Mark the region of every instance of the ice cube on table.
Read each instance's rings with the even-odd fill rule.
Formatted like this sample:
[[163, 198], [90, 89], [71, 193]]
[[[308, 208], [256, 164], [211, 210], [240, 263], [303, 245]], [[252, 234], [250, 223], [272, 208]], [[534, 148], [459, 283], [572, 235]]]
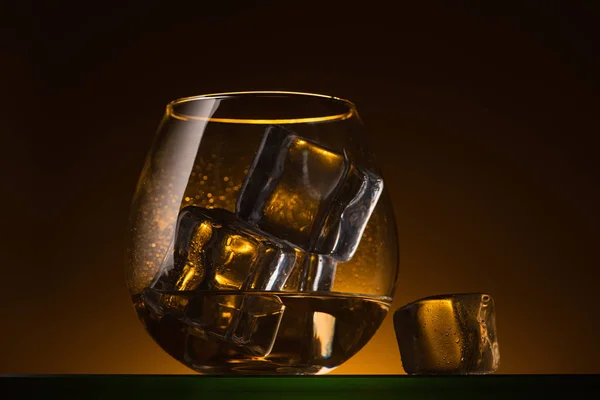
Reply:
[[207, 209], [194, 206], [187, 206], [179, 214], [171, 258], [168, 254], [165, 263], [150, 286], [154, 289], [164, 291], [228, 290], [251, 290], [278, 291], [282, 289], [295, 263], [296, 251], [292, 246], [238, 219], [234, 214], [222, 209]]
[[285, 307], [278, 296], [261, 294], [221, 294], [217, 292], [207, 292], [197, 295], [192, 295], [164, 293], [151, 289], [146, 289], [143, 294], [146, 303], [159, 319], [167, 315], [175, 318], [185, 325], [187, 333], [201, 339], [222, 341], [233, 345], [239, 350], [254, 356], [265, 357], [270, 353], [277, 335]]
[[494, 372], [499, 366], [499, 349], [496, 334], [494, 303], [491, 295], [482, 293], [469, 293], [434, 296], [415, 301], [397, 310], [394, 315], [394, 325], [404, 370], [410, 374], [484, 374]]
[[338, 261], [348, 261], [354, 255], [369, 219], [383, 189], [383, 180], [376, 174], [352, 162], [347, 155], [332, 151], [281, 126], [269, 126], [266, 131], [238, 196], [236, 214], [242, 219], [277, 237], [292, 243], [305, 251], [328, 255]]

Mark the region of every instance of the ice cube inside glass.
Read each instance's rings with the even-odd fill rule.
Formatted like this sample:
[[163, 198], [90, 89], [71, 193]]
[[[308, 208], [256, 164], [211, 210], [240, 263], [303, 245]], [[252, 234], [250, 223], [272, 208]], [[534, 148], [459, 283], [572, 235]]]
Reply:
[[296, 252], [292, 246], [264, 232], [260, 232], [237, 218], [234, 214], [222, 209], [209, 209], [193, 206], [188, 206], [180, 211], [174, 241], [173, 258], [167, 257], [166, 261], [151, 287], [157, 290], [168, 291], [223, 290], [281, 290], [295, 264]]
[[351, 161], [347, 154], [334, 151], [300, 136], [282, 126], [270, 126], [266, 130], [238, 197], [236, 212], [240, 218], [279, 238], [292, 243], [305, 251], [331, 256], [338, 261], [348, 261], [354, 255], [366, 226], [383, 188], [383, 180], [373, 172], [367, 171]]
[[238, 351], [260, 357], [265, 357], [271, 352], [285, 308], [281, 300], [276, 295], [223, 293], [214, 292], [201, 296], [196, 296], [176, 293], [172, 294], [162, 293], [148, 288], [144, 293], [145, 302], [160, 317], [167, 315], [178, 320], [182, 325], [188, 334], [199, 338], [216, 340], [233, 345]]

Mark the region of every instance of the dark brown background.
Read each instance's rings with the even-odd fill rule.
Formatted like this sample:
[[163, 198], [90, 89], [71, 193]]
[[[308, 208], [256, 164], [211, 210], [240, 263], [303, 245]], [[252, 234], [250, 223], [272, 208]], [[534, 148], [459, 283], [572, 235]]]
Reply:
[[[0, 292], [0, 373], [184, 373], [189, 372], [159, 349], [145, 333], [130, 304], [124, 276], [123, 237], [130, 199], [143, 161], [166, 103], [174, 98], [212, 92], [261, 89], [305, 91], [336, 95], [355, 101], [369, 132], [398, 215], [402, 266], [393, 308], [420, 297], [446, 292], [488, 291], [495, 297], [503, 373], [555, 373], [600, 372], [597, 282], [599, 232], [598, 111], [598, 45], [592, 41], [597, 15], [582, 2], [542, 2], [518, 6], [448, 5], [438, 2], [409, 7], [372, 1], [356, 3], [332, 1], [274, 2], [173, 2], [156, 5], [105, 0], [97, 5], [61, 2], [44, 5], [14, 1], [2, 2], [2, 101], [0, 112], [3, 228]], [[363, 352], [335, 372], [344, 373], [402, 373], [390, 318]]]

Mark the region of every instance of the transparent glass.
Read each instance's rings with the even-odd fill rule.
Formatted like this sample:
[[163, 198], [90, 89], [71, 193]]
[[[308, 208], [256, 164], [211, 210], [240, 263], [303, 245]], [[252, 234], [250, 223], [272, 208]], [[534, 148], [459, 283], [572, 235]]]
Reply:
[[397, 278], [398, 252], [395, 220], [383, 179], [366, 144], [364, 127], [352, 102], [329, 96], [285, 92], [243, 92], [196, 96], [169, 103], [140, 177], [133, 200], [129, 226], [126, 263], [128, 283], [136, 311], [151, 336], [169, 354], [197, 372], [216, 374], [320, 374], [333, 370], [360, 350], [373, 336], [388, 312]]

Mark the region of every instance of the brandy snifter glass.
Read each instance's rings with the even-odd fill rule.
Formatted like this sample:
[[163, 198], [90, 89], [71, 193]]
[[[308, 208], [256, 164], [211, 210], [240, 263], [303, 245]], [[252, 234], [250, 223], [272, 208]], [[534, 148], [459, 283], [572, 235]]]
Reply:
[[335, 97], [295, 92], [243, 92], [206, 95], [179, 99], [168, 104], [135, 191], [129, 223], [126, 266], [129, 288], [137, 314], [156, 343], [173, 357], [197, 372], [213, 374], [323, 374], [337, 367], [359, 351], [377, 331], [390, 307], [398, 271], [398, 250], [395, 218], [382, 176], [366, 143], [366, 133], [353, 103]]

